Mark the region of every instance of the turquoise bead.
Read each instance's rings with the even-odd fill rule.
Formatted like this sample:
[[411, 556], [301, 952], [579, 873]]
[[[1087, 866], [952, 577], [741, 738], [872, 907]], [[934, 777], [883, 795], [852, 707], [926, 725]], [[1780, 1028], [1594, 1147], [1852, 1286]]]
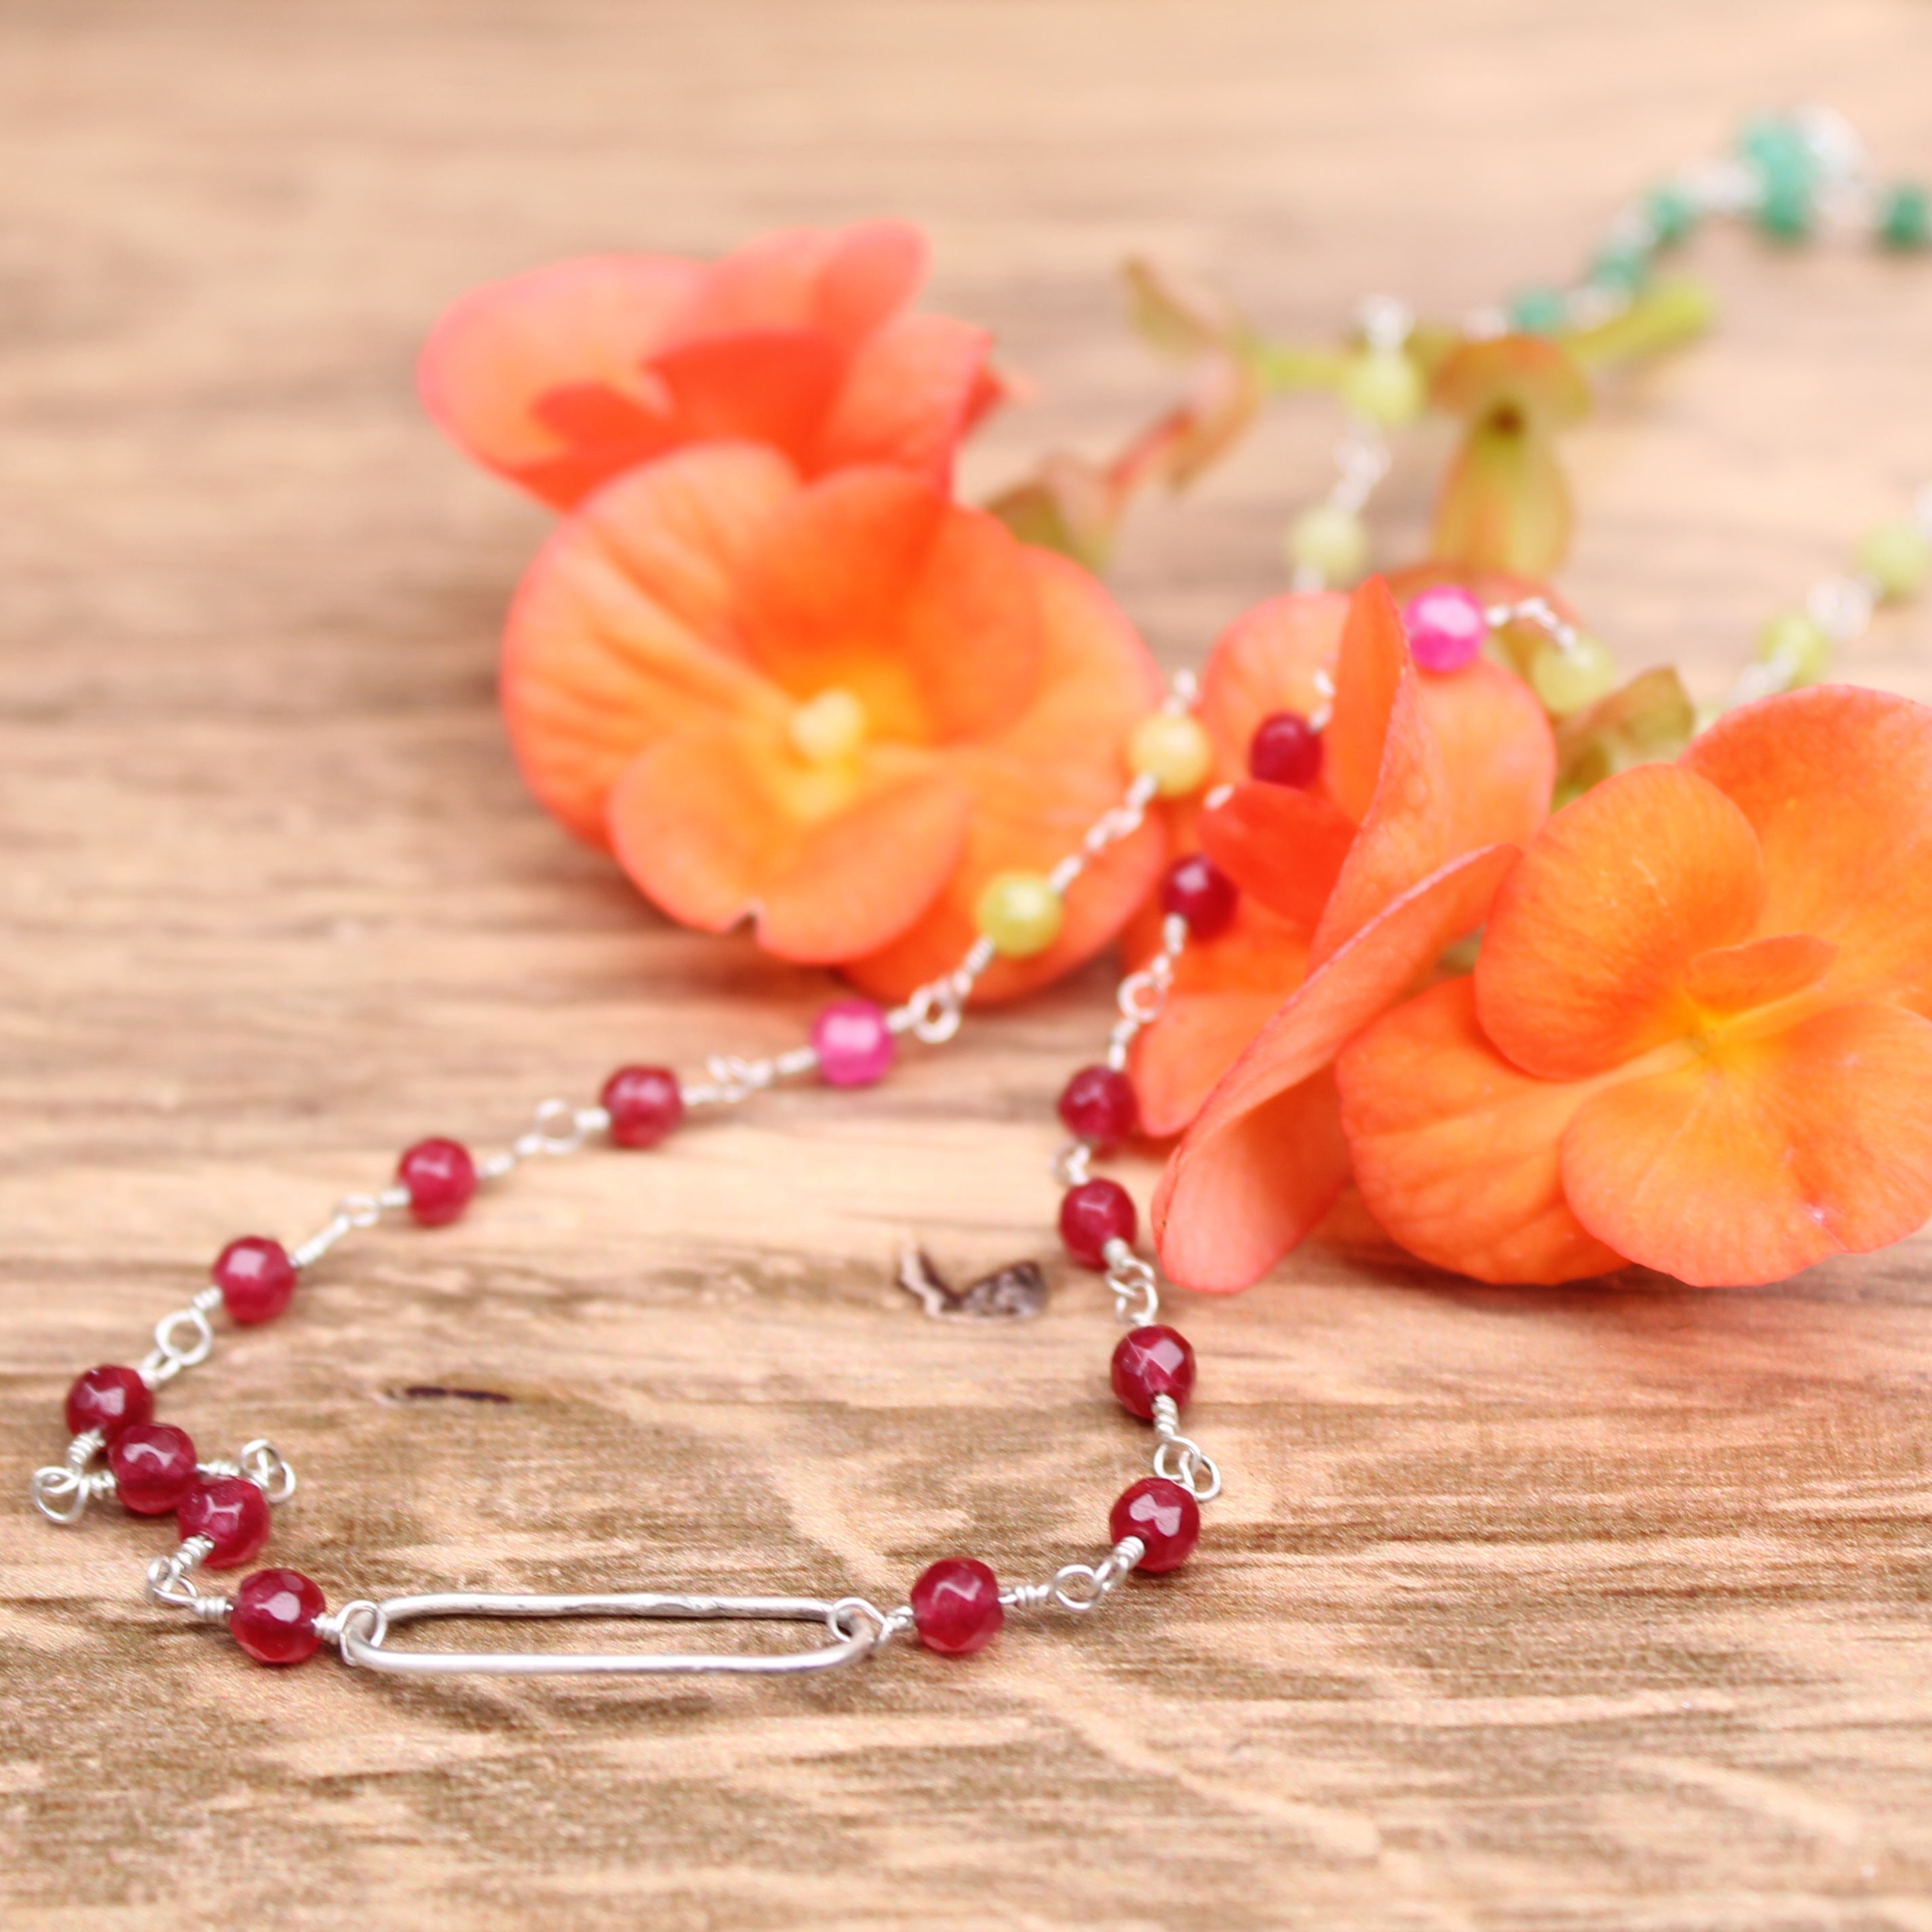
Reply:
[[1892, 185], [1882, 192], [1878, 210], [1876, 232], [1882, 247], [1900, 251], [1923, 248], [1932, 238], [1932, 202], [1924, 185], [1906, 182]]
[[1560, 332], [1568, 323], [1568, 308], [1565, 297], [1561, 290], [1539, 286], [1520, 291], [1510, 302], [1508, 312], [1510, 326], [1516, 332], [1548, 336]]
[[1691, 196], [1674, 183], [1666, 182], [1655, 188], [1646, 199], [1645, 213], [1659, 248], [1676, 247], [1688, 238], [1697, 223], [1698, 209]]
[[1612, 244], [1601, 250], [1592, 261], [1588, 279], [1597, 286], [1629, 296], [1636, 294], [1648, 278], [1651, 263], [1646, 250], [1638, 246]]
[[1767, 237], [1780, 242], [1793, 243], [1805, 240], [1811, 232], [1814, 216], [1813, 198], [1808, 178], [1778, 170], [1766, 170], [1762, 178], [1760, 195], [1755, 212], [1759, 228]]
[[1778, 116], [1760, 116], [1748, 121], [1740, 132], [1738, 145], [1742, 156], [1766, 176], [1773, 173], [1800, 177], [1808, 188], [1815, 172], [1815, 159], [1798, 127], [1790, 121]]

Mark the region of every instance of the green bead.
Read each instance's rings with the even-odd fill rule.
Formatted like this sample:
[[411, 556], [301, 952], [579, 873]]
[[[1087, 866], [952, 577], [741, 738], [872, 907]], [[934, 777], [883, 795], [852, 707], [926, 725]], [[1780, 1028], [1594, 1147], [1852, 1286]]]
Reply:
[[1366, 528], [1360, 516], [1337, 505], [1322, 502], [1303, 513], [1291, 527], [1288, 545], [1289, 560], [1293, 569], [1317, 574], [1325, 584], [1350, 584], [1360, 576], [1367, 560], [1368, 540]]
[[1654, 188], [1646, 200], [1645, 213], [1659, 248], [1674, 248], [1686, 240], [1696, 225], [1699, 212], [1697, 204], [1684, 189], [1670, 182]]
[[1932, 565], [1932, 539], [1913, 521], [1900, 520], [1881, 526], [1868, 532], [1858, 548], [1858, 568], [1875, 584], [1881, 596], [1891, 599], [1909, 598], [1923, 586]]
[[1546, 336], [1556, 334], [1565, 327], [1568, 319], [1567, 299], [1561, 290], [1544, 286], [1522, 290], [1512, 298], [1507, 310], [1510, 327], [1516, 332]]
[[1811, 148], [1798, 127], [1789, 119], [1778, 116], [1760, 115], [1748, 121], [1740, 131], [1738, 143], [1739, 153], [1763, 175], [1780, 174], [1802, 180], [1808, 187], [1815, 172], [1816, 162]]
[[1614, 244], [1601, 250], [1592, 260], [1588, 272], [1588, 280], [1599, 287], [1629, 296], [1634, 295], [1648, 278], [1651, 265], [1648, 251], [1640, 246]]
[[1567, 649], [1553, 644], [1538, 652], [1531, 663], [1528, 682], [1551, 716], [1562, 718], [1583, 710], [1616, 689], [1619, 677], [1615, 659], [1600, 640], [1580, 634]]
[[994, 875], [980, 894], [975, 907], [975, 926], [1002, 958], [1028, 958], [1045, 951], [1059, 937], [1064, 917], [1061, 898], [1044, 875], [1012, 870]]
[[1772, 240], [1787, 243], [1802, 242], [1810, 235], [1814, 219], [1813, 199], [1809, 180], [1780, 172], [1767, 172], [1763, 177], [1754, 214], [1761, 232]]
[[1932, 200], [1924, 185], [1907, 182], [1893, 184], [1882, 192], [1877, 214], [1876, 234], [1881, 245], [1892, 250], [1904, 251], [1924, 248], [1932, 239]]
[[1400, 350], [1371, 350], [1352, 356], [1344, 365], [1339, 387], [1345, 405], [1353, 412], [1384, 427], [1399, 427], [1413, 421], [1422, 410], [1426, 389], [1421, 372], [1411, 357]]
[[1816, 621], [1802, 610], [1782, 612], [1768, 620], [1760, 632], [1758, 654], [1762, 660], [1784, 668], [1787, 687], [1820, 682], [1829, 671], [1832, 648], [1830, 640]]

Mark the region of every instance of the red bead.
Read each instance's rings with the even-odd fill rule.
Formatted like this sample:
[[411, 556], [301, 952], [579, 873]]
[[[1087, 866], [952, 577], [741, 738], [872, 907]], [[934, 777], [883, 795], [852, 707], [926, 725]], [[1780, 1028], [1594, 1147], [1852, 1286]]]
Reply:
[[398, 1163], [396, 1177], [409, 1192], [410, 1214], [419, 1224], [432, 1226], [446, 1224], [458, 1218], [474, 1196], [478, 1184], [474, 1162], [466, 1147], [447, 1138], [429, 1138], [416, 1144], [405, 1152]]
[[191, 1487], [181, 1499], [176, 1514], [182, 1538], [207, 1537], [214, 1546], [202, 1561], [211, 1569], [233, 1568], [254, 1558], [268, 1542], [271, 1524], [269, 1505], [262, 1490], [244, 1477], [218, 1477]]
[[1112, 1355], [1111, 1376], [1114, 1394], [1130, 1414], [1144, 1420], [1152, 1418], [1155, 1397], [1169, 1395], [1179, 1406], [1186, 1405], [1196, 1376], [1194, 1353], [1186, 1340], [1172, 1328], [1157, 1324], [1137, 1328], [1120, 1338]]
[[142, 1515], [162, 1515], [176, 1508], [196, 1482], [196, 1454], [192, 1439], [182, 1430], [172, 1425], [148, 1422], [128, 1426], [109, 1445], [108, 1459], [120, 1500], [128, 1510]]
[[152, 1392], [135, 1369], [123, 1366], [104, 1365], [91, 1369], [76, 1378], [67, 1394], [64, 1420], [70, 1435], [77, 1436], [91, 1430], [98, 1430], [110, 1443], [124, 1429], [151, 1420], [153, 1406]]
[[679, 1126], [683, 1115], [683, 1102], [679, 1081], [672, 1070], [660, 1066], [627, 1066], [614, 1071], [604, 1084], [599, 1099], [610, 1117], [609, 1134], [613, 1142], [624, 1148], [641, 1148], [656, 1145]]
[[1162, 912], [1184, 919], [1192, 938], [1203, 940], [1212, 938], [1226, 929], [1235, 915], [1240, 896], [1233, 881], [1202, 854], [1194, 854], [1176, 860], [1164, 877], [1160, 895]]
[[1112, 1150], [1132, 1137], [1138, 1126], [1138, 1109], [1133, 1086], [1125, 1072], [1097, 1064], [1080, 1069], [1070, 1079], [1058, 1102], [1059, 1115], [1070, 1132], [1103, 1153]]
[[1108, 1242], [1116, 1238], [1131, 1244], [1137, 1230], [1137, 1213], [1132, 1198], [1119, 1184], [1106, 1178], [1095, 1178], [1070, 1189], [1063, 1198], [1059, 1214], [1060, 1232], [1066, 1248], [1074, 1260], [1090, 1268], [1103, 1269], [1107, 1264], [1105, 1251]]
[[1307, 718], [1292, 711], [1282, 711], [1265, 717], [1255, 730], [1250, 747], [1249, 767], [1251, 776], [1259, 782], [1304, 789], [1313, 787], [1322, 770], [1324, 748], [1320, 734]]
[[221, 1251], [212, 1270], [212, 1280], [221, 1290], [226, 1312], [237, 1324], [250, 1324], [266, 1322], [282, 1312], [292, 1296], [297, 1282], [297, 1270], [282, 1244], [270, 1238], [249, 1236], [232, 1241]]
[[292, 1570], [269, 1569], [252, 1573], [238, 1585], [229, 1622], [231, 1634], [248, 1654], [262, 1663], [278, 1665], [298, 1664], [313, 1655], [322, 1641], [314, 1624], [327, 1607], [322, 1592], [310, 1578]]
[[857, 1088], [877, 1083], [890, 1071], [895, 1056], [894, 1042], [884, 1010], [870, 1000], [850, 999], [833, 1003], [820, 1011], [811, 1030], [811, 1042], [818, 1055], [820, 1075], [830, 1084], [843, 1088]]
[[1147, 1547], [1137, 1568], [1156, 1574], [1176, 1568], [1191, 1554], [1198, 1541], [1201, 1527], [1198, 1506], [1192, 1494], [1180, 1485], [1160, 1477], [1148, 1477], [1131, 1485], [1117, 1501], [1110, 1515], [1110, 1534], [1116, 1544], [1130, 1535], [1138, 1538]]
[[918, 1578], [909, 1596], [920, 1642], [940, 1654], [956, 1656], [968, 1654], [986, 1646], [1003, 1627], [1004, 1614], [994, 1571], [976, 1559], [948, 1558], [934, 1563]]

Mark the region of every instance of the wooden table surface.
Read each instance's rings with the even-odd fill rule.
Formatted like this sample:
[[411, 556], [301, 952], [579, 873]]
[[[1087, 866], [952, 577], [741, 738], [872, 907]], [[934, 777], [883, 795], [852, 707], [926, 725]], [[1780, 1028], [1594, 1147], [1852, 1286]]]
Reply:
[[[1120, 328], [1114, 268], [1132, 250], [1216, 279], [1280, 329], [1320, 334], [1377, 288], [1449, 311], [1572, 265], [1623, 195], [1768, 102], [1829, 98], [1899, 170], [1931, 173], [1932, 14], [1922, 4], [1150, 0], [7, 0], [0, 7], [0, 1382], [9, 1504], [0, 1541], [0, 1904], [30, 1927], [1035, 1928], [1919, 1932], [1932, 1927], [1932, 1284], [1924, 1241], [1756, 1292], [1697, 1293], [1636, 1276], [1556, 1292], [1498, 1292], [1312, 1250], [1245, 1298], [1180, 1306], [1204, 1363], [1196, 1420], [1229, 1472], [1198, 1560], [1090, 1620], [1034, 1618], [964, 1666], [909, 1648], [828, 1679], [781, 1683], [380, 1682], [328, 1661], [278, 1676], [141, 1600], [140, 1568], [167, 1540], [110, 1510], [62, 1534], [26, 1504], [76, 1367], [127, 1356], [235, 1231], [299, 1234], [417, 1132], [508, 1133], [547, 1093], [585, 1094], [614, 1061], [789, 1043], [826, 983], [664, 926], [524, 796], [491, 704], [496, 626], [544, 519], [448, 452], [413, 402], [412, 354], [440, 306], [476, 280], [591, 248], [721, 249], [765, 226], [899, 212], [932, 226], [937, 304], [988, 321], [1040, 398], [993, 428], [967, 472], [983, 490], [1050, 441], [1103, 444], [1172, 380]], [[926, 1320], [890, 1278], [909, 1234], [961, 1273], [1047, 1249], [1051, 1096], [1105, 1024], [1099, 969], [857, 1096], [783, 1094], [648, 1158], [594, 1154], [525, 1176], [442, 1235], [386, 1229], [325, 1265], [289, 1320], [232, 1337], [165, 1406], [211, 1445], [270, 1435], [303, 1472], [274, 1547], [342, 1596], [466, 1585], [898, 1593], [932, 1555], [963, 1547], [1024, 1578], [1086, 1548], [1144, 1446], [1101, 1378], [1112, 1327], [1090, 1280], [1063, 1280], [1037, 1322], [976, 1328]], [[1633, 664], [1678, 658], [1719, 689], [1754, 628], [1932, 472], [1932, 270], [1826, 252], [1787, 260], [1722, 236], [1701, 251], [1726, 309], [1717, 340], [1622, 387], [1571, 446], [1584, 527], [1565, 586]], [[1116, 584], [1170, 663], [1279, 581], [1279, 531], [1324, 478], [1334, 418], [1298, 404], [1198, 497], [1137, 518]], [[1856, 674], [1932, 698], [1932, 626], [1922, 609], [1880, 622]], [[1409, 451], [1375, 517], [1379, 555], [1412, 553], [1440, 446]]]

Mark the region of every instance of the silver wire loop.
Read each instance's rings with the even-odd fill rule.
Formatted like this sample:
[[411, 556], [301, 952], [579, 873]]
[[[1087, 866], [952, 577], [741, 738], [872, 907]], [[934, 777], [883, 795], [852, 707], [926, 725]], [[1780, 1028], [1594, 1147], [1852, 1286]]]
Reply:
[[[185, 1370], [205, 1363], [212, 1352], [214, 1338], [212, 1328], [199, 1295], [194, 1303], [163, 1318], [154, 1329], [154, 1348], [139, 1366], [138, 1372], [150, 1387], [158, 1387]], [[185, 1343], [177, 1339], [178, 1330], [185, 1324], [190, 1338]], [[211, 1291], [218, 1300], [219, 1291]]]
[[1128, 1327], [1146, 1326], [1156, 1320], [1160, 1307], [1157, 1278], [1151, 1265], [1134, 1253], [1125, 1240], [1115, 1237], [1106, 1244], [1102, 1254], [1106, 1263], [1106, 1282], [1114, 1297], [1116, 1318]]
[[266, 1438], [254, 1438], [244, 1445], [238, 1455], [238, 1472], [260, 1488], [270, 1504], [279, 1506], [290, 1500], [297, 1488], [297, 1477], [292, 1465]]
[[532, 1127], [512, 1143], [512, 1150], [521, 1159], [538, 1155], [560, 1156], [577, 1152], [584, 1144], [586, 1132], [573, 1104], [558, 1097], [543, 1101], [536, 1108]]
[[154, 1558], [146, 1570], [146, 1593], [152, 1600], [211, 1622], [226, 1622], [232, 1608], [230, 1600], [218, 1594], [204, 1594], [196, 1586], [194, 1578], [200, 1565], [215, 1546], [208, 1537], [197, 1536], [186, 1539], [174, 1552]]
[[1222, 1492], [1222, 1480], [1217, 1464], [1198, 1444], [1179, 1432], [1179, 1408], [1174, 1396], [1163, 1394], [1153, 1398], [1152, 1419], [1159, 1440], [1151, 1460], [1154, 1474], [1188, 1490], [1198, 1504], [1213, 1501]]

